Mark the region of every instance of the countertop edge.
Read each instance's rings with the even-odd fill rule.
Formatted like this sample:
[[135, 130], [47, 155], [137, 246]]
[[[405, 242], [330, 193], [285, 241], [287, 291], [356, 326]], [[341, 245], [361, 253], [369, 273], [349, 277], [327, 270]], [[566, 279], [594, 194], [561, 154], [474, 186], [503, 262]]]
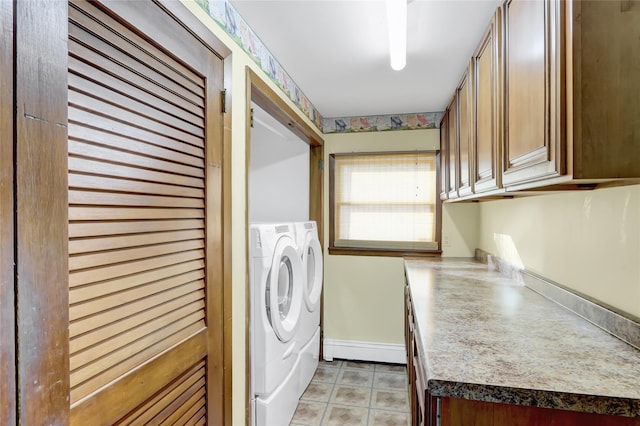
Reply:
[[[563, 392], [549, 390], [522, 388], [476, 383], [441, 380], [434, 376], [429, 359], [421, 343], [418, 348], [420, 358], [423, 363], [426, 387], [432, 397], [448, 397], [487, 402], [519, 405], [561, 410], [574, 411], [595, 414], [640, 418], [640, 399], [612, 396]], [[409, 281], [409, 293], [411, 297], [412, 308], [415, 313], [414, 292]], [[422, 339], [420, 327], [416, 326], [414, 330], [420, 342]], [[485, 263], [476, 258], [456, 259], [459, 260], [466, 260], [482, 264]], [[523, 280], [513, 279], [531, 291], [537, 292], [524, 284]], [[405, 272], [407, 267], [407, 260], [404, 264]], [[561, 304], [564, 309], [571, 310]], [[586, 322], [592, 322], [587, 319], [583, 318]]]
[[638, 417], [640, 412], [640, 400], [628, 398], [579, 394], [542, 390], [504, 387], [492, 385], [443, 381], [427, 377], [427, 388], [432, 396], [447, 397], [496, 403], [520, 405], [552, 409], [582, 412], [586, 413], [630, 417]]

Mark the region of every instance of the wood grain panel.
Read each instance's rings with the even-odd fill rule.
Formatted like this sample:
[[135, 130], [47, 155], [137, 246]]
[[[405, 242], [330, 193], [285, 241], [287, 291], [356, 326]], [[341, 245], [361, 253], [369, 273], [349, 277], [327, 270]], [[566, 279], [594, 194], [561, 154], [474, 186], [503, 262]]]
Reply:
[[[15, 9], [15, 58], [15, 97], [16, 101], [15, 144], [15, 197], [18, 201], [15, 214], [17, 322], [16, 346], [17, 350], [18, 404], [18, 424], [27, 425], [54, 424], [68, 424], [69, 410], [67, 397], [69, 388], [68, 363], [68, 292], [65, 284], [67, 279], [67, 179], [66, 172], [67, 150], [66, 144], [67, 102], [66, 76], [67, 72], [67, 4], [56, 0], [13, 2]], [[1, 39], [4, 41], [6, 35], [3, 31]]]
[[0, 4], [0, 58], [0, 248], [0, 408], [0, 424], [16, 424], [16, 406], [15, 307], [15, 295], [14, 286], [15, 282], [14, 257], [15, 242], [14, 225], [14, 142], [13, 137], [15, 104], [13, 99], [14, 57], [13, 43], [14, 37], [14, 3], [3, 1]]

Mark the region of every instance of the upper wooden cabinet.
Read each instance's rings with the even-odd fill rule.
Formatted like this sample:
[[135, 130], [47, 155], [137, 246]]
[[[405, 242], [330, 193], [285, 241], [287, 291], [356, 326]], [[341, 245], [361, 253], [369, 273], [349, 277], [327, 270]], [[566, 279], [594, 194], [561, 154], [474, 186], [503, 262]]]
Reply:
[[560, 90], [561, 76], [560, 24], [561, 4], [559, 0], [541, 0], [537, 1], [517, 0], [507, 0], [504, 5], [505, 37], [504, 95], [505, 99], [505, 126], [504, 130], [505, 138], [503, 158], [503, 185], [507, 185], [560, 175], [565, 173], [563, 139], [561, 132], [562, 94]]
[[472, 113], [472, 84], [471, 80], [472, 70], [472, 65], [470, 65], [465, 72], [456, 91], [456, 102], [458, 109], [457, 114], [458, 124], [458, 131], [457, 138], [455, 142], [457, 147], [457, 171], [458, 193], [461, 197], [472, 193], [472, 157], [473, 153], [472, 140], [472, 127], [471, 123]]
[[472, 97], [473, 107], [471, 123], [473, 130], [473, 188], [476, 193], [498, 190], [501, 186], [501, 175], [500, 171], [503, 133], [502, 122], [501, 78], [502, 60], [502, 9], [498, 8], [472, 58], [473, 82], [473, 90]]
[[[447, 138], [450, 147], [448, 164], [449, 198], [468, 199], [488, 195], [541, 189], [594, 187], [603, 182], [625, 179], [632, 183], [640, 181], [640, 82], [637, 76], [640, 68], [640, 0], [583, 1], [573, 0], [505, 0], [503, 6], [497, 10], [455, 92], [453, 104], [449, 106]], [[466, 182], [466, 172], [471, 171], [471, 180]], [[466, 138], [471, 141], [467, 152]]]
[[449, 159], [448, 148], [448, 125], [449, 115], [448, 111], [445, 111], [440, 123], [440, 197], [443, 201], [448, 198], [449, 180], [449, 168], [448, 163]]
[[640, 174], [640, 1], [622, 0], [618, 1], [574, 1], [566, 4], [567, 10], [566, 35], [571, 42], [567, 46], [567, 81], [566, 90], [568, 99], [567, 118], [567, 139], [573, 149], [572, 162], [567, 167], [575, 179], [637, 178]]
[[453, 199], [458, 198], [458, 193], [459, 183], [457, 162], [458, 156], [458, 146], [457, 141], [458, 135], [457, 116], [457, 100], [455, 95], [447, 109], [448, 120], [447, 121], [447, 138], [448, 168], [448, 198]]

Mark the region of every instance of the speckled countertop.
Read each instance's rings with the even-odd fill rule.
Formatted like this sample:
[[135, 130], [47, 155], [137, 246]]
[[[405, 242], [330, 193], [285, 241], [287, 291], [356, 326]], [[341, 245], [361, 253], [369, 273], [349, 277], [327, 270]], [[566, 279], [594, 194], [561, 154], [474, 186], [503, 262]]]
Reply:
[[597, 413], [640, 417], [640, 350], [614, 337], [580, 317], [509, 278], [472, 259], [439, 259], [435, 260], [405, 260], [405, 268], [412, 300], [418, 345], [424, 366], [428, 388], [433, 396], [455, 397], [492, 402], [500, 402]]

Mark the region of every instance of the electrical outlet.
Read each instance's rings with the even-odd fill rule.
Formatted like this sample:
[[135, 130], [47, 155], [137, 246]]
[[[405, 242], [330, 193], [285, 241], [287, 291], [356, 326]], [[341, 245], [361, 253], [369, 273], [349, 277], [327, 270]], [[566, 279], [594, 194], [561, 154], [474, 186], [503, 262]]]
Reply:
[[450, 245], [450, 241], [449, 236], [448, 234], [444, 234], [443, 237], [443, 247], [449, 247]]

